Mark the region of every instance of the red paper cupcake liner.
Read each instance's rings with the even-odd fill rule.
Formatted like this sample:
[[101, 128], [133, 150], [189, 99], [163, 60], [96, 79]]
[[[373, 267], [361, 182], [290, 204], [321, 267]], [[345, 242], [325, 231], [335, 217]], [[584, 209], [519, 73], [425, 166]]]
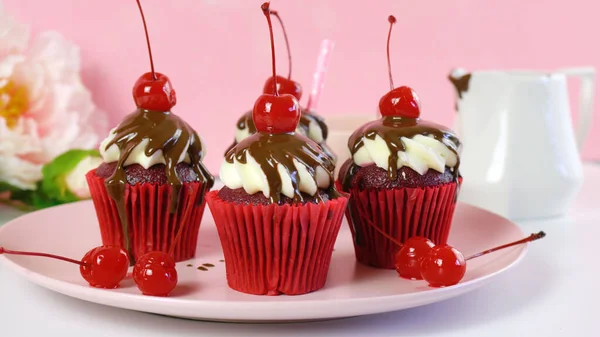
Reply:
[[430, 239], [436, 244], [443, 244], [447, 242], [456, 203], [457, 183], [451, 183], [433, 187], [417, 188], [399, 188], [386, 190], [372, 189], [360, 190], [354, 187], [350, 191], [351, 196], [346, 214], [354, 240], [355, 254], [358, 261], [364, 264], [385, 269], [394, 269], [394, 255], [399, 248], [396, 244], [377, 231], [373, 226], [377, 226], [380, 230], [402, 243], [412, 236], [423, 236]]
[[206, 198], [217, 227], [225, 258], [227, 280], [230, 288], [245, 293], [261, 295], [300, 295], [320, 289], [325, 285], [332, 254], [348, 199], [346, 195], [320, 204], [308, 203], [301, 205], [247, 205], [224, 201], [218, 197], [218, 191], [208, 192]]
[[[142, 255], [151, 251], [162, 251], [168, 253], [179, 230], [183, 226], [181, 237], [173, 249], [173, 257], [177, 262], [190, 259], [195, 257], [199, 229], [205, 206], [205, 199], [200, 195], [202, 184], [198, 182], [183, 183], [176, 212], [170, 213], [171, 187], [167, 184], [161, 185], [146, 183], [126, 186], [125, 201], [128, 223], [128, 229], [131, 251], [135, 260]], [[97, 176], [93, 169], [86, 176], [95, 208], [100, 228], [103, 245], [117, 245], [124, 247], [125, 240], [116, 203], [107, 192], [103, 178]]]

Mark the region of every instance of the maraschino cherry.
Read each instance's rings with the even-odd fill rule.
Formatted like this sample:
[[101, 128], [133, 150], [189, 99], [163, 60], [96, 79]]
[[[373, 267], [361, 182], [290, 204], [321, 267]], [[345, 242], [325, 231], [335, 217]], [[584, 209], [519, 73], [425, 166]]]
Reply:
[[431, 287], [445, 287], [457, 284], [463, 277], [466, 272], [467, 265], [467, 261], [499, 250], [537, 240], [546, 236], [545, 232], [541, 231], [533, 234], [523, 239], [487, 250], [470, 256], [466, 258], [460, 251], [449, 245], [441, 245], [433, 247], [425, 257], [421, 260], [421, 277], [428, 282]]
[[267, 80], [264, 86], [263, 92], [267, 94], [275, 94], [275, 90], [281, 94], [289, 94], [294, 96], [298, 100], [300, 100], [302, 95], [302, 89], [301, 85], [297, 82], [291, 79], [292, 71], [292, 60], [289, 42], [287, 34], [282, 20], [277, 11], [269, 10], [269, 13], [277, 18], [281, 26], [283, 33], [286, 45], [288, 55], [288, 59], [289, 69], [287, 78], [279, 75], [274, 75]]
[[150, 61], [151, 71], [144, 74], [137, 80], [133, 88], [133, 97], [137, 107], [145, 110], [165, 112], [170, 110], [176, 103], [176, 94], [168, 77], [162, 73], [155, 72], [154, 67], [149, 37], [147, 27], [140, 0], [136, 0], [141, 14], [145, 33]]
[[140, 291], [145, 295], [165, 297], [169, 295], [176, 287], [178, 280], [178, 275], [175, 267], [176, 265], [173, 256], [160, 251], [152, 251], [141, 256], [137, 261], [133, 270], [133, 278]]
[[436, 245], [430, 240], [421, 236], [415, 236], [406, 240], [395, 255], [395, 267], [400, 277], [413, 280], [422, 280], [421, 271], [421, 262], [423, 259], [431, 250]]
[[269, 1], [260, 6], [268, 22], [271, 43], [273, 79], [272, 86], [272, 90], [273, 94], [266, 93], [260, 96], [255, 103], [253, 111], [253, 119], [256, 127], [259, 132], [276, 134], [279, 133], [287, 133], [294, 132], [300, 118], [300, 107], [297, 99], [291, 94], [280, 94], [278, 88], [277, 82], [274, 41], [272, 24], [270, 16]]
[[388, 18], [390, 25], [387, 42], [387, 56], [390, 87], [391, 91], [386, 94], [380, 99], [379, 106], [380, 112], [382, 116], [386, 116], [409, 118], [419, 118], [420, 114], [420, 101], [415, 91], [409, 87], [405, 86], [394, 88], [391, 66], [390, 53], [390, 41], [393, 24], [396, 22], [396, 18], [391, 15]]
[[420, 266], [421, 277], [428, 282], [431, 287], [443, 287], [457, 284], [463, 277], [466, 272], [466, 261], [463, 254], [455, 248], [446, 244], [433, 247], [427, 255], [422, 260]]
[[463, 254], [452, 246], [445, 244], [436, 246], [433, 242], [426, 238], [418, 236], [408, 238], [403, 244], [385, 232], [367, 219], [365, 219], [370, 226], [382, 235], [399, 247], [399, 249], [394, 256], [396, 270], [400, 277], [413, 280], [419, 280], [424, 279], [433, 287], [444, 287], [457, 284], [463, 277], [466, 272], [466, 261], [506, 248], [540, 239], [547, 235], [542, 231], [533, 234], [523, 239], [500, 246], [489, 249], [465, 258]]
[[423, 259], [435, 245], [431, 240], [421, 236], [416, 236], [408, 238], [404, 243], [402, 243], [390, 235], [385, 232], [368, 219], [364, 218], [368, 225], [370, 226], [397, 246], [399, 249], [394, 256], [394, 262], [395, 268], [400, 277], [412, 280], [422, 280], [421, 273], [420, 264]]
[[80, 261], [52, 254], [10, 250], [0, 247], [0, 254], [18, 255], [44, 257], [51, 258], [76, 264], [80, 266], [80, 272], [82, 276], [90, 285], [94, 287], [110, 289], [117, 288], [126, 275], [129, 267], [129, 258], [127, 252], [116, 246], [100, 246], [88, 251]]

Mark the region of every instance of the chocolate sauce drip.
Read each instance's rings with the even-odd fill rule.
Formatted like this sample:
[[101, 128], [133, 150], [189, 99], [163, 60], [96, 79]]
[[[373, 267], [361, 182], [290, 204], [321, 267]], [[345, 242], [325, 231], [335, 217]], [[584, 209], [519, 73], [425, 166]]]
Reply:
[[[249, 154], [254, 158], [266, 176], [270, 192], [270, 202], [279, 204], [282, 194], [282, 182], [278, 169], [278, 165], [282, 165], [291, 178], [294, 191], [293, 203], [303, 203], [304, 199], [299, 189], [300, 183], [299, 173], [294, 163], [294, 159], [306, 167], [309, 174], [317, 185], [316, 174], [317, 168], [321, 167], [328, 173], [331, 184], [330, 193], [334, 198], [339, 195], [335, 188], [333, 173], [335, 166], [333, 160], [324, 153], [319, 145], [306, 137], [294, 133], [272, 134], [258, 132], [244, 139], [225, 155], [225, 160], [229, 163], [233, 163], [234, 159], [243, 164], [247, 163]], [[318, 203], [323, 201], [317, 190], [314, 196]]]
[[[302, 129], [307, 136], [308, 134], [309, 126], [311, 122], [316, 122], [319, 126], [322, 131], [323, 141], [320, 145], [325, 153], [336, 162], [336, 156], [326, 144], [325, 142], [328, 136], [328, 128], [323, 118], [315, 114], [302, 111], [298, 127]], [[240, 118], [237, 123], [237, 127], [240, 131], [247, 127], [250, 134], [254, 134], [257, 130], [254, 124], [252, 116], [252, 111], [248, 111], [243, 115]], [[238, 143], [234, 140], [233, 144], [226, 150], [226, 154]]]
[[114, 174], [105, 180], [105, 184], [108, 192], [117, 205], [125, 241], [125, 249], [129, 251], [131, 246], [129, 240], [127, 215], [125, 201], [125, 193], [127, 181], [124, 164], [133, 150], [144, 141], [148, 141], [144, 150], [145, 156], [151, 156], [160, 150], [165, 162], [165, 173], [172, 192], [170, 203], [170, 209], [173, 214], [177, 209], [182, 183], [176, 172], [176, 166], [181, 158], [188, 154], [190, 159], [193, 169], [202, 185], [198, 202], [202, 203], [205, 192], [211, 188], [214, 182], [214, 178], [208, 171], [201, 161], [203, 153], [202, 143], [196, 132], [184, 121], [170, 112], [161, 112], [139, 109], [126, 117], [116, 130], [114, 138], [106, 146], [105, 151], [113, 145], [118, 147], [120, 154]]
[[462, 95], [463, 93], [468, 91], [471, 77], [471, 74], [467, 74], [459, 77], [455, 77], [451, 75], [448, 77], [454, 86], [458, 94], [460, 100], [461, 98], [462, 100]]
[[[405, 137], [410, 139], [417, 135], [430, 136], [446, 145], [448, 149], [457, 155], [457, 163], [453, 169], [454, 180], [458, 182], [459, 172], [459, 154], [460, 142], [453, 131], [437, 124], [418, 119], [397, 117], [393, 116], [387, 116], [377, 120], [366, 124], [353, 133], [349, 140], [348, 145], [352, 156], [364, 145], [363, 138], [374, 140], [376, 136], [382, 137], [390, 151], [390, 155], [388, 165], [388, 178], [396, 181], [398, 172], [398, 152], [407, 150], [401, 138]], [[350, 165], [344, 165], [340, 171], [340, 176], [343, 188], [346, 192], [349, 188], [353, 176], [358, 167], [353, 161]]]

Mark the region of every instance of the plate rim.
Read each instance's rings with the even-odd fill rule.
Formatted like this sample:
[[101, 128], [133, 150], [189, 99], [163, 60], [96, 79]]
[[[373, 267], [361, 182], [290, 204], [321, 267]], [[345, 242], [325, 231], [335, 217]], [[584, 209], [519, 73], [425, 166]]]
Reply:
[[[365, 315], [402, 310], [421, 306], [442, 301], [462, 295], [485, 285], [497, 276], [518, 265], [525, 257], [529, 249], [528, 243], [515, 248], [519, 249], [517, 257], [509, 264], [498, 270], [486, 275], [466, 281], [450, 287], [429, 289], [425, 292], [415, 292], [390, 295], [382, 295], [365, 298], [321, 299], [274, 301], [264, 300], [269, 297], [255, 295], [258, 300], [231, 301], [221, 300], [184, 299], [173, 297], [161, 298], [94, 288], [83, 285], [75, 284], [50, 277], [24, 267], [7, 256], [0, 254], [0, 262], [12, 269], [29, 281], [36, 285], [72, 298], [116, 308], [177, 317], [206, 320], [225, 320], [233, 322], [288, 321], [310, 320], [322, 318], [330, 319]], [[154, 308], [140, 309], [144, 304], [161, 302], [167, 304], [190, 307], [199, 310], [225, 304], [233, 310], [240, 310], [247, 309], [250, 305], [257, 312], [265, 308], [275, 311], [292, 307], [299, 309], [307, 309], [319, 306], [326, 309], [334, 307], [339, 308], [357, 307], [364, 303], [378, 301], [380, 310], [370, 310], [356, 314], [347, 314], [352, 310], [348, 309], [332, 312], [325, 317], [321, 314], [306, 318], [307, 314], [298, 315], [304, 318], [289, 318], [288, 312], [282, 313], [286, 318], [271, 317], [267, 319], [253, 318], [242, 319], [230, 318], [238, 314], [224, 317], [216, 312], [212, 315], [206, 315], [206, 310], [193, 317], [186, 317], [175, 314], [170, 314], [171, 310], [151, 310]], [[80, 205], [86, 203], [93, 203], [90, 199], [39, 210], [22, 215], [6, 223], [0, 227], [0, 235], [15, 222], [39, 212], [44, 212], [51, 209], [74, 207], [85, 207]], [[457, 206], [472, 208], [487, 213], [510, 223], [524, 235], [523, 231], [516, 223], [493, 212], [468, 204], [458, 201]], [[416, 305], [398, 306], [394, 309], [387, 308], [396, 303], [403, 303], [422, 296], [428, 296], [433, 301], [425, 301]], [[76, 290], [65, 290], [72, 287]], [[329, 310], [317, 310], [320, 312]]]

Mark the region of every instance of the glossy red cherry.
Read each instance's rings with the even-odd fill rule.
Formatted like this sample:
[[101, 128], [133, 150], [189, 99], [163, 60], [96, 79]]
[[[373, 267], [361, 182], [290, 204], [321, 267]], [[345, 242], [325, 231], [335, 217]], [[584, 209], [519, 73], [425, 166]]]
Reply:
[[292, 95], [286, 94], [280, 95], [278, 89], [278, 77], [276, 73], [275, 51], [271, 15], [268, 2], [262, 5], [261, 8], [266, 18], [269, 27], [272, 61], [273, 80], [272, 85], [273, 94], [264, 94], [259, 97], [255, 103], [253, 110], [253, 119], [256, 127], [259, 132], [274, 133], [286, 133], [293, 132], [296, 128], [300, 118], [300, 108], [297, 99]]
[[263, 94], [256, 100], [253, 110], [253, 118], [256, 128], [259, 132], [272, 133], [274, 134], [294, 132], [300, 119], [300, 107], [298, 102], [294, 96], [290, 95], [284, 95], [278, 96]]
[[420, 114], [420, 101], [415, 91], [405, 85], [398, 88], [394, 88], [391, 66], [390, 49], [390, 44], [392, 28], [397, 19], [391, 15], [387, 18], [390, 24], [387, 41], [387, 54], [388, 70], [390, 86], [390, 91], [380, 99], [379, 104], [380, 113], [386, 117], [388, 116], [410, 118], [419, 118]]
[[172, 256], [160, 251], [152, 251], [141, 256], [137, 261], [133, 270], [133, 278], [140, 291], [145, 295], [165, 297], [169, 295], [176, 287], [178, 280], [178, 275], [175, 266], [175, 261]]
[[166, 75], [157, 72], [156, 75], [157, 79], [154, 79], [154, 74], [151, 72], [147, 72], [138, 79], [133, 88], [133, 95], [136, 106], [142, 109], [153, 111], [158, 111], [163, 112], [170, 111], [176, 103], [176, 94], [169, 79]]
[[395, 255], [395, 267], [400, 277], [413, 280], [422, 280], [420, 263], [423, 259], [435, 245], [432, 241], [424, 237], [418, 236], [407, 239]]
[[129, 265], [129, 258], [127, 252], [115, 246], [99, 246], [87, 252], [81, 261], [57, 255], [37, 252], [20, 251], [10, 250], [0, 247], [0, 254], [42, 257], [55, 259], [79, 265], [81, 275], [91, 286], [110, 289], [118, 287], [119, 283], [124, 279], [127, 273]]
[[466, 271], [466, 261], [462, 253], [453, 247], [448, 245], [439, 245], [432, 248], [429, 253], [425, 256], [421, 262], [421, 277], [428, 282], [431, 287], [443, 287], [455, 285], [462, 279]]
[[264, 86], [263, 93], [268, 94], [275, 95], [275, 90], [274, 81], [276, 84], [278, 94], [287, 94], [292, 95], [298, 100], [300, 100], [302, 95], [302, 88], [299, 83], [284, 77], [278, 75], [275, 80], [272, 76], [267, 80]]
[[83, 265], [80, 266], [80, 272], [82, 276], [91, 286], [110, 289], [118, 287], [119, 283], [126, 277], [130, 262], [127, 252], [116, 246], [101, 246], [92, 249], [86, 253], [82, 259]]
[[406, 86], [401, 86], [390, 91], [380, 99], [379, 106], [382, 116], [391, 116], [409, 118], [419, 118], [420, 114], [420, 102], [419, 98], [414, 90]]
[[137, 107], [147, 110], [165, 112], [171, 110], [176, 103], [176, 94], [168, 77], [162, 73], [155, 72], [149, 36], [145, 18], [140, 0], [137, 0], [138, 7], [141, 15], [146, 39], [151, 68], [151, 72], [143, 74], [136, 82], [133, 88], [133, 97]]
[[540, 231], [525, 238], [477, 253], [465, 258], [461, 252], [448, 245], [434, 246], [421, 262], [421, 276], [433, 287], [443, 287], [455, 285], [462, 279], [466, 271], [466, 261], [514, 246], [541, 239], [546, 236], [546, 232]]
[[292, 59], [289, 41], [283, 21], [277, 11], [269, 10], [270, 15], [276, 17], [281, 26], [285, 41], [288, 58], [288, 66], [289, 70], [287, 78], [279, 75], [273, 77], [272, 75], [265, 83], [263, 93], [273, 95], [277, 92], [280, 94], [289, 94], [294, 96], [298, 100], [300, 100], [302, 95], [302, 86], [297, 82], [291, 80], [292, 74]]

